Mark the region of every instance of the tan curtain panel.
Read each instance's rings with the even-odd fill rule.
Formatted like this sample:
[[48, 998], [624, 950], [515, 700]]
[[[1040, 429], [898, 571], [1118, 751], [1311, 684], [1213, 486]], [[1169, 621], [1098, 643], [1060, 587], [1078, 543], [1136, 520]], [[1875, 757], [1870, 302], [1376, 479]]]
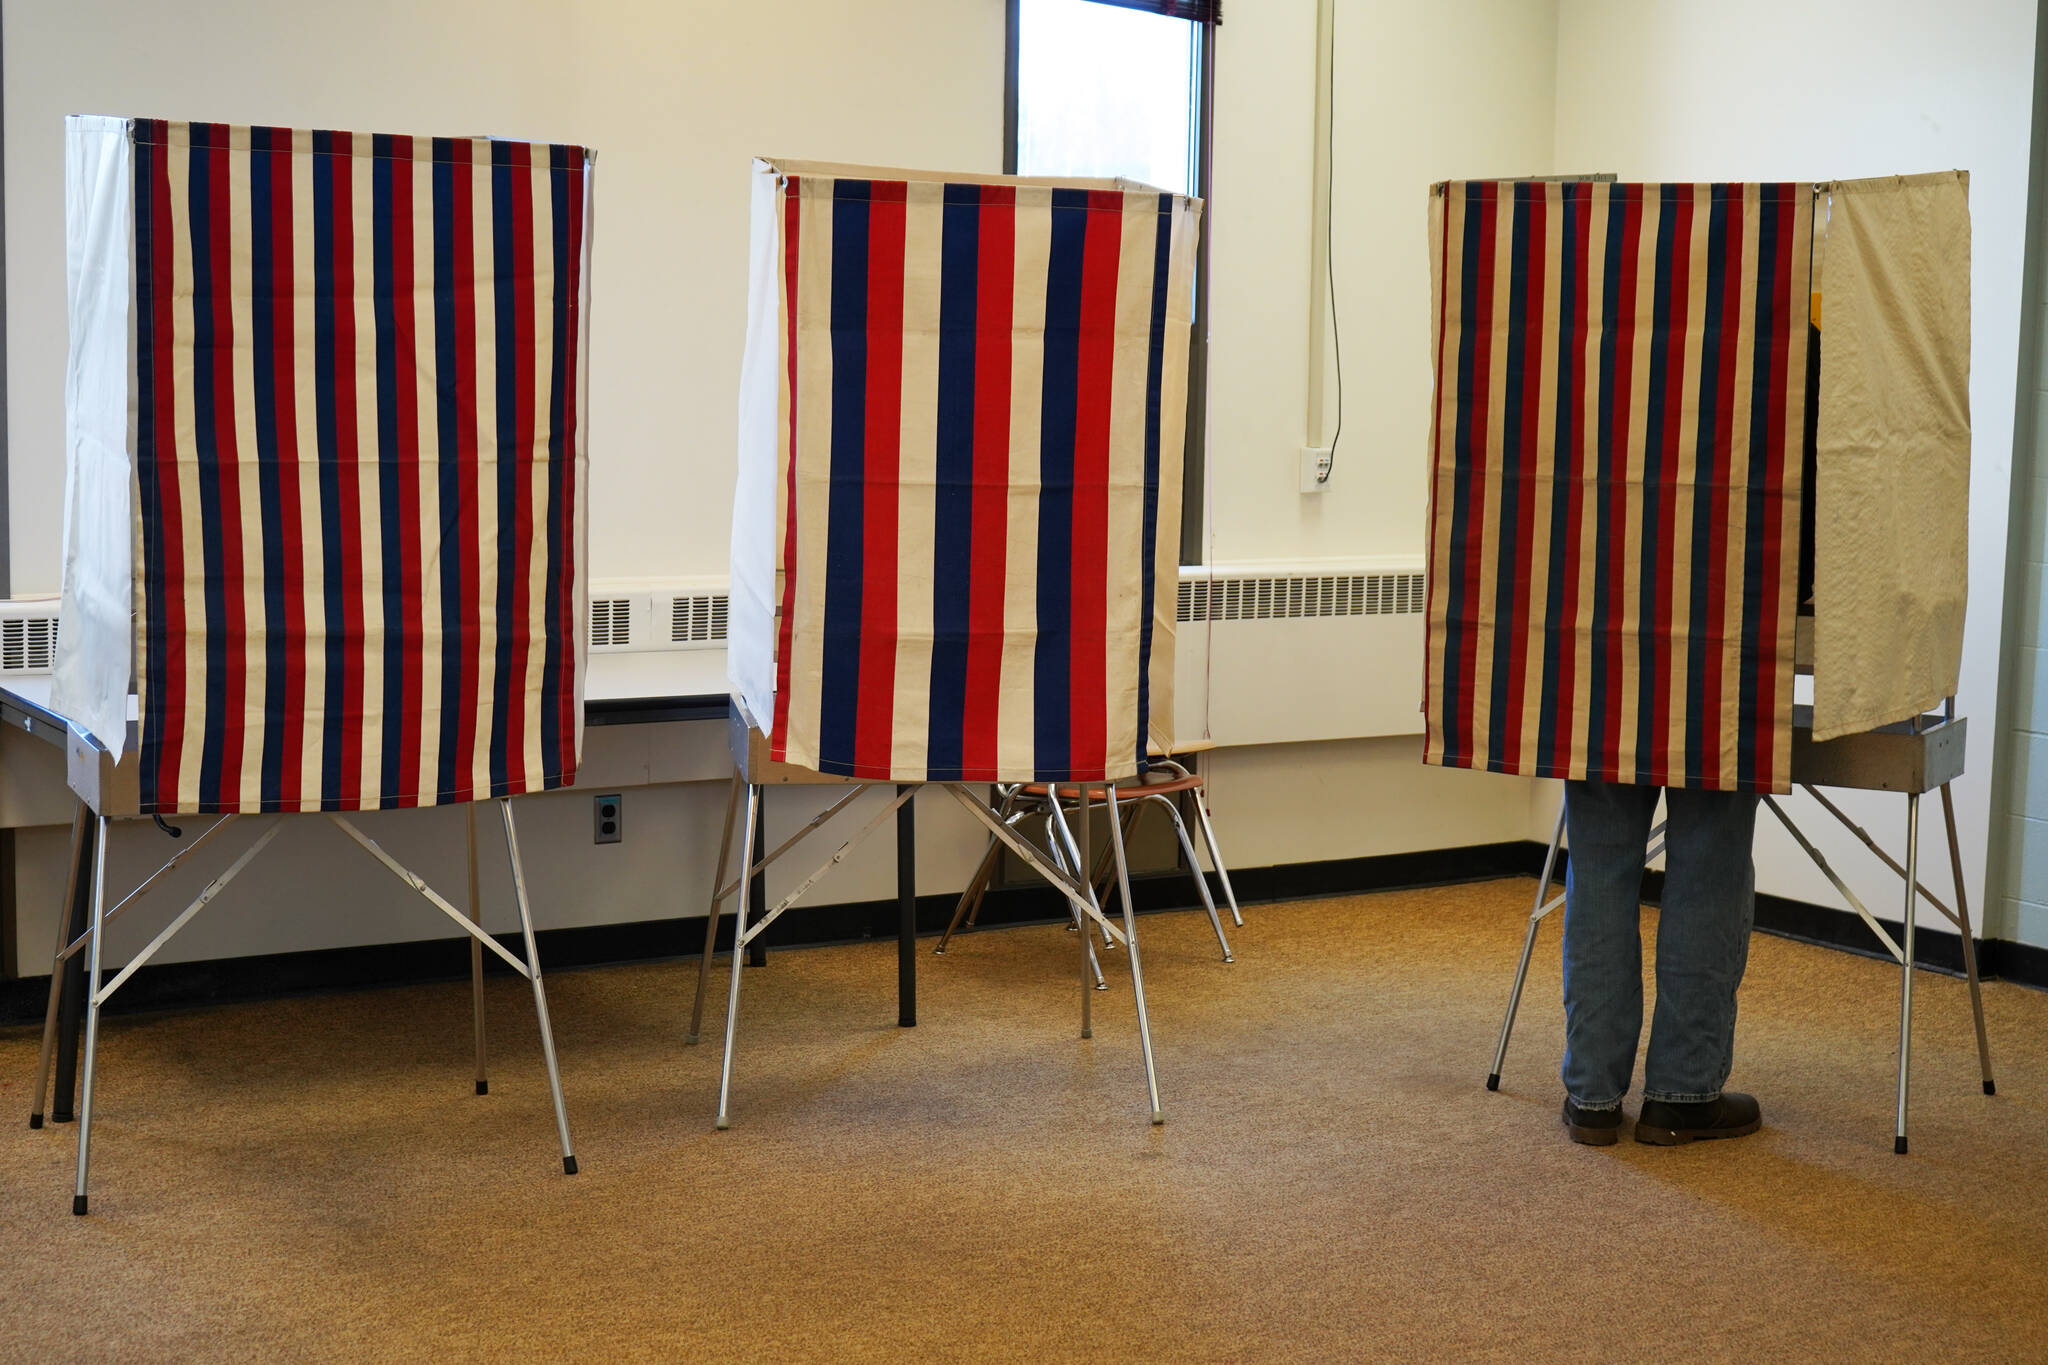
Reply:
[[1818, 399], [1815, 553], [1814, 738], [1827, 739], [1900, 721], [1936, 705], [1957, 688], [1967, 592], [1969, 462], [1970, 230], [1966, 171], [1834, 183], [1821, 264], [1822, 358]]

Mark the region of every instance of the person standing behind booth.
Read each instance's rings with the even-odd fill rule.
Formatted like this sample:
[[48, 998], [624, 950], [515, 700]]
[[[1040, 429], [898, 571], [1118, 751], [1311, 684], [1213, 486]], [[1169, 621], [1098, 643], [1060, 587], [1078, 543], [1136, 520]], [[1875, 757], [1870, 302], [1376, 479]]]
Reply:
[[1665, 1146], [1752, 1134], [1761, 1126], [1759, 1102], [1747, 1094], [1722, 1089], [1732, 1067], [1738, 991], [1745, 969], [1755, 905], [1753, 847], [1757, 794], [1584, 781], [1567, 782], [1566, 815], [1570, 843], [1563, 941], [1566, 1036], [1563, 1121], [1574, 1142], [1610, 1146], [1624, 1131], [1622, 1101], [1630, 1088], [1642, 1028], [1643, 984], [1640, 921], [1644, 855], [1660, 793], [1666, 807], [1666, 878], [1656, 945], [1656, 997], [1635, 1136], [1637, 1141]]
[[[1657, 941], [1657, 998], [1635, 1138], [1656, 1145], [1680, 1145], [1698, 1139], [1746, 1136], [1761, 1127], [1760, 1104], [1750, 1095], [1721, 1089], [1732, 1067], [1734, 1026], [1755, 908], [1753, 841], [1758, 798], [1754, 792], [1719, 792], [1664, 788], [1666, 874]], [[1561, 1070], [1566, 1094], [1562, 1119], [1574, 1142], [1611, 1146], [1618, 1138], [1641, 1031], [1642, 999], [1640, 920], [1641, 868], [1660, 789], [1574, 780], [1567, 783], [1566, 815], [1573, 857], [1567, 863], [1564, 956], [1567, 1050]], [[1805, 331], [1805, 415], [1802, 440], [1802, 488], [1814, 486], [1819, 351], [1818, 294]], [[1814, 502], [1802, 500], [1797, 593], [1801, 603], [1812, 598]]]
[[1761, 1125], [1755, 1099], [1724, 1090], [1755, 902], [1751, 845], [1759, 794], [1788, 791], [1807, 387], [1804, 336], [1811, 290], [1812, 184], [1451, 181], [1431, 189], [1430, 237], [1434, 316], [1424, 761], [1438, 766], [1564, 780], [1569, 835], [1564, 962], [1567, 1025], [1563, 1120], [1573, 1140], [1606, 1146], [1620, 1137], [1642, 1029], [1641, 876], [1659, 796], [1668, 810], [1666, 892], [1657, 948], [1658, 993], [1635, 1136], [1658, 1145], [1751, 1133]]

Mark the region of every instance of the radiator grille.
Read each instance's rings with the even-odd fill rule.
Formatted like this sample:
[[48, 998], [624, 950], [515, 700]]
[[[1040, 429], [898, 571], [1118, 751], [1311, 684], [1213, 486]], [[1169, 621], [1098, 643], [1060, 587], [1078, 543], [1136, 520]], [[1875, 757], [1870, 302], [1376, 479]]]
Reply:
[[692, 595], [679, 595], [672, 598], [670, 642], [674, 644], [706, 644], [722, 642], [727, 638], [728, 596], [722, 593]]
[[58, 631], [58, 619], [54, 616], [0, 618], [0, 673], [16, 674], [47, 673], [52, 667]]
[[1373, 573], [1365, 574], [1235, 577], [1183, 581], [1179, 584], [1177, 621], [1184, 622], [1314, 618], [1421, 613], [1425, 608], [1424, 577], [1421, 573]]
[[630, 644], [631, 624], [631, 598], [596, 598], [590, 602], [590, 645], [594, 648], [621, 648]]

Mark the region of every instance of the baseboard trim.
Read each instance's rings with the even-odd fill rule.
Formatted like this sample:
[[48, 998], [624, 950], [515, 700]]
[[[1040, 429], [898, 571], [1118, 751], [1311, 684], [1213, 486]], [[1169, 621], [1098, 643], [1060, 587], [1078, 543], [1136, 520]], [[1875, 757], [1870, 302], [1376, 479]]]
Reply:
[[[1773, 935], [1887, 961], [1897, 961], [1853, 911], [1767, 894], [1757, 895], [1755, 929]], [[2048, 988], [2048, 949], [2008, 941], [1976, 938], [1974, 942], [1981, 980], [2004, 980], [2038, 988]], [[1922, 907], [1916, 926], [1914, 960], [1923, 967], [1956, 976], [1965, 974], [1961, 934], [1946, 927], [1948, 921], [1930, 907]], [[1664, 876], [1662, 870], [1647, 870], [1644, 882], [1644, 903], [1661, 904]], [[1897, 926], [1889, 926], [1895, 940], [1898, 936]]]
[[[465, 979], [470, 969], [467, 939], [444, 939], [154, 965], [139, 970], [107, 1007], [110, 1014], [175, 1010], [284, 996]], [[1242, 904], [1359, 894], [1540, 874], [1545, 849], [1534, 842], [1512, 841], [1470, 847], [1241, 869], [1231, 879]], [[667, 918], [620, 924], [549, 929], [536, 934], [543, 967], [552, 972], [625, 962], [693, 958], [701, 953], [702, 918]], [[892, 898], [856, 903], [794, 907], [766, 935], [770, 947], [808, 946], [895, 938], [899, 904]], [[1868, 956], [1889, 957], [1854, 913], [1768, 895], [1758, 897], [1756, 928], [1773, 934]], [[1047, 886], [998, 887], [987, 895], [977, 919], [982, 929], [1065, 920], [1065, 903]], [[1994, 940], [1977, 941], [1982, 975], [2048, 989], [2048, 949]], [[1180, 872], [1133, 878], [1133, 895], [1140, 913], [1189, 909], [1199, 904], [1192, 880]], [[45, 975], [0, 981], [0, 1025], [35, 1023], [43, 1016], [50, 978]], [[1961, 939], [1954, 933], [1923, 928], [1916, 937], [1916, 956], [1929, 968], [1960, 973]], [[953, 917], [956, 895], [919, 896], [916, 926], [921, 937], [939, 934]], [[1645, 900], [1654, 904], [1662, 893], [1662, 873], [1645, 874]], [[729, 951], [733, 927], [729, 916], [720, 927], [718, 952]], [[510, 974], [492, 955], [485, 955], [486, 972]], [[499, 936], [513, 954], [521, 952], [517, 937]]]

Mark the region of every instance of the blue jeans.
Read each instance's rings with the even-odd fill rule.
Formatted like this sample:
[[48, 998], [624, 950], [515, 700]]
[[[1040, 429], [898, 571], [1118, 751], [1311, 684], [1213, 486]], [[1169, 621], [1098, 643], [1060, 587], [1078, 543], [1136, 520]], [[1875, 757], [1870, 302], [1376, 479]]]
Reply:
[[1694, 1102], [1718, 1098], [1732, 1065], [1737, 991], [1745, 969], [1754, 912], [1753, 835], [1758, 798], [1749, 794], [1574, 781], [1567, 784], [1566, 803], [1569, 844], [1563, 954], [1567, 1045], [1561, 1075], [1570, 1100], [1584, 1110], [1617, 1108], [1631, 1083], [1642, 1023], [1643, 993], [1640, 904], [1646, 844], [1660, 793], [1667, 803], [1666, 873], [1657, 943], [1655, 1005], [1642, 1094], [1653, 1101]]

